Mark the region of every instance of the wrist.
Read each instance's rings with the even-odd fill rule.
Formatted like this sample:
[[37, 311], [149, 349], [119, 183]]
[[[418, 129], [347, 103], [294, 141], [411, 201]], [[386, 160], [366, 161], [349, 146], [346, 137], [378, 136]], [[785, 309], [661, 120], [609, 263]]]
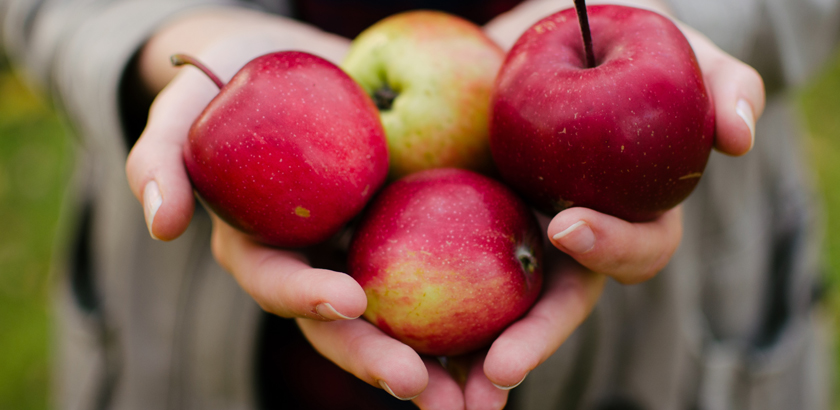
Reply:
[[137, 63], [140, 79], [147, 90], [155, 96], [180, 70], [171, 66], [169, 56], [178, 53], [186, 53], [201, 59], [213, 68], [225, 82], [245, 63], [256, 56], [274, 51], [294, 49], [310, 52], [336, 63], [342, 58], [348, 46], [348, 40], [296, 21], [286, 18], [243, 9], [219, 8], [209, 8], [195, 11], [176, 18], [159, 29], [141, 49]]
[[[554, 13], [574, 6], [573, 0], [529, 0], [492, 20], [484, 26], [485, 32], [504, 49], [508, 50], [525, 30], [543, 18]], [[588, 0], [586, 5], [609, 4], [615, 4], [648, 9], [672, 18], [671, 10], [663, 0]]]

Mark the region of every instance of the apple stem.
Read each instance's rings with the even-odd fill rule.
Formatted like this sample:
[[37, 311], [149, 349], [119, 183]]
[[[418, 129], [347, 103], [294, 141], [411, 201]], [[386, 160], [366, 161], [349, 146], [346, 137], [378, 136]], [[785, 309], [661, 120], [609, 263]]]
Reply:
[[382, 87], [374, 91], [372, 96], [376, 106], [381, 111], [386, 111], [391, 110], [394, 101], [398, 95], [397, 92], [392, 89], [386, 84]]
[[175, 54], [170, 57], [171, 64], [177, 67], [188, 64], [194, 66], [200, 70], [206, 75], [210, 78], [219, 89], [223, 88], [225, 84], [208, 68], [202, 63], [196, 59], [191, 56], [184, 54]]
[[594, 68], [596, 65], [595, 57], [593, 47], [591, 34], [585, 2], [585, 0], [574, 0], [576, 10], [583, 39], [587, 68]]

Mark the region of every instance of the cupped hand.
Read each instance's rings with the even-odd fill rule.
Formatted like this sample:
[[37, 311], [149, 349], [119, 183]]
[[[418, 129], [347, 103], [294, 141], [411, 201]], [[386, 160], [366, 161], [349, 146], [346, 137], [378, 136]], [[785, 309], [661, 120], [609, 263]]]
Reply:
[[[563, 211], [552, 219], [541, 217], [541, 223], [548, 235], [551, 249], [546, 252], [544, 289], [541, 296], [527, 314], [512, 324], [495, 340], [487, 351], [479, 353], [470, 358], [463, 390], [464, 409], [502, 409], [507, 400], [508, 391], [519, 385], [532, 370], [549, 358], [587, 317], [597, 302], [607, 278], [611, 277], [622, 283], [631, 284], [642, 282], [651, 278], [666, 265], [679, 243], [682, 231], [682, 207], [677, 207], [653, 221], [645, 223], [632, 223], [585, 208], [573, 208]], [[424, 405], [441, 400], [456, 382], [445, 373], [436, 375], [441, 379], [434, 381], [430, 370], [429, 388], [414, 400], [424, 408], [451, 408]], [[444, 386], [448, 389], [436, 394], [431, 386]]]
[[[551, 243], [589, 269], [612, 277], [622, 283], [629, 284], [642, 282], [651, 278], [667, 264], [679, 244], [682, 234], [681, 208], [677, 207], [651, 222], [634, 224], [584, 208], [571, 208], [558, 213], [549, 225], [548, 234]], [[744, 155], [751, 150], [755, 142], [755, 123], [762, 113], [765, 105], [765, 93], [762, 79], [754, 69], [724, 52], [702, 34], [680, 22], [675, 20], [693, 48], [715, 108], [716, 125], [714, 146], [719, 152], [734, 156]], [[573, 6], [569, 0], [543, 0], [528, 2], [488, 23], [484, 30], [505, 48], [510, 48], [522, 32], [540, 19], [555, 12]], [[670, 17], [670, 12], [661, 0], [616, 0], [600, 1], [592, 0], [587, 4], [612, 3], [647, 8]]]
[[[589, 271], [560, 251], [553, 249], [546, 254], [544, 292], [529, 312], [506, 329], [488, 349], [455, 358], [448, 358], [445, 368], [437, 358], [419, 355], [406, 345], [390, 337], [368, 322], [361, 320], [328, 322], [298, 319], [298, 324], [307, 338], [320, 353], [341, 367], [369, 384], [383, 388], [396, 397], [412, 401], [422, 409], [446, 410], [451, 409], [502, 409], [506, 403], [509, 390], [519, 384], [528, 372], [544, 361], [560, 346], [588, 315], [600, 296], [606, 276]], [[543, 228], [548, 224], [548, 219], [543, 219]]]
[[[131, 188], [142, 204], [150, 234], [157, 239], [170, 240], [179, 236], [189, 225], [195, 203], [192, 188], [183, 163], [183, 149], [191, 124], [219, 90], [209, 78], [193, 67], [186, 67], [158, 94], [151, 108], [146, 128], [129, 155], [126, 166], [127, 177]], [[214, 216], [213, 251], [217, 259], [267, 311], [285, 317], [307, 317], [331, 320], [359, 317], [366, 305], [364, 293], [359, 285], [345, 274], [326, 270], [311, 269], [301, 254], [265, 247], [249, 239]], [[153, 84], [158, 73], [170, 71], [168, 54], [177, 52], [179, 45], [187, 48], [213, 71], [225, 82], [242, 66], [254, 57], [280, 49], [309, 47], [313, 53], [335, 57], [348, 47], [347, 41], [291, 22], [285, 27], [286, 20], [266, 21], [267, 17], [252, 12], [224, 11], [204, 12], [165, 29], [159, 35], [166, 40], [152, 39], [142, 53], [155, 64], [141, 62], [141, 71], [148, 74], [144, 80]], [[193, 39], [179, 40], [184, 33], [206, 34], [201, 23], [212, 25], [215, 33], [228, 31], [230, 35], [204, 37], [207, 42], [198, 46]], [[235, 30], [247, 26], [249, 30]]]
[[[640, 283], [653, 278], [668, 262], [680, 243], [682, 232], [682, 207], [678, 206], [651, 222], [632, 223], [585, 208], [569, 208], [544, 223], [549, 240], [556, 250], [547, 253], [544, 291], [540, 298], [526, 315], [509, 326], [492, 344], [488, 350], [457, 359], [455, 372], [445, 370], [436, 358], [422, 357], [403, 344], [387, 336], [370, 324], [361, 320], [329, 323], [298, 319], [299, 326], [318, 350], [346, 370], [372, 385], [381, 386], [399, 398], [410, 399], [422, 409], [502, 409], [506, 403], [509, 390], [519, 385], [531, 371], [553, 354], [590, 313], [601, 294], [607, 276], [625, 284]], [[682, 28], [694, 48], [717, 112], [716, 149], [728, 155], [744, 155], [754, 144], [754, 124], [764, 108], [764, 93], [762, 80], [753, 69], [724, 53], [703, 36], [688, 28]], [[465, 375], [463, 381], [452, 373]]]
[[[551, 244], [565, 256], [548, 259], [544, 293], [529, 313], [506, 329], [492, 345], [485, 357], [475, 360], [464, 390], [467, 408], [500, 408], [506, 396], [505, 390], [519, 385], [528, 373], [553, 354], [590, 312], [600, 295], [606, 278], [610, 277], [624, 284], [637, 284], [651, 279], [667, 264], [679, 245], [682, 235], [682, 207], [678, 206], [650, 222], [632, 223], [585, 208], [571, 208], [558, 213], [548, 224], [546, 231]], [[751, 150], [755, 142], [755, 122], [764, 110], [765, 97], [762, 79], [754, 69], [725, 53], [699, 32], [677, 22], [693, 47], [716, 111], [715, 149], [722, 153], [734, 156], [744, 155]], [[494, 20], [485, 27], [486, 32], [507, 50], [523, 31], [541, 18], [571, 5], [570, 1], [532, 1]], [[626, 0], [619, 3], [644, 7], [668, 14], [657, 0]], [[487, 385], [502, 388], [494, 393]]]
[[170, 56], [179, 53], [192, 55], [202, 62], [225, 83], [243, 66], [254, 57], [271, 52], [291, 49], [308, 51], [335, 63], [341, 59], [349, 46], [349, 41], [290, 20], [237, 9], [204, 9], [183, 17], [162, 28], [141, 50], [138, 65], [139, 81], [152, 93], [157, 95], [150, 110], [146, 128], [130, 153], [126, 165], [126, 171], [130, 188], [143, 206], [147, 224], [152, 237], [162, 240], [176, 239], [189, 226], [194, 206], [193, 192], [183, 164], [183, 148], [191, 125], [219, 90], [209, 78], [194, 67], [188, 66], [177, 69], [170, 64]]
[[[411, 399], [423, 409], [472, 408], [502, 408], [507, 398], [507, 389], [519, 384], [531, 370], [548, 358], [588, 315], [599, 296], [607, 275], [625, 284], [647, 281], [666, 265], [679, 243], [682, 227], [680, 207], [649, 223], [633, 224], [583, 208], [571, 208], [556, 215], [546, 229], [551, 244], [564, 253], [557, 252], [547, 260], [545, 292], [528, 314], [507, 328], [486, 352], [474, 354], [463, 386], [433, 358], [425, 358], [362, 320], [343, 320], [361, 315], [366, 304], [362, 289], [344, 273], [312, 268], [301, 254], [263, 247], [214, 217], [213, 249], [218, 261], [235, 276], [242, 287], [267, 311], [286, 317], [295, 317], [308, 339], [324, 356], [361, 379], [400, 398]], [[151, 111], [147, 127], [128, 159], [127, 172], [131, 188], [143, 206], [151, 235], [162, 240], [173, 240], [185, 230], [192, 215], [194, 200], [181, 155], [189, 126], [217, 91], [214, 85], [195, 69], [185, 68], [157, 97]], [[764, 108], [763, 84], [755, 71], [719, 50], [708, 39], [689, 28], [683, 28], [696, 53], [717, 111], [716, 149], [730, 155], [744, 155], [754, 144], [754, 124]], [[279, 48], [274, 38], [247, 33], [214, 42], [194, 54], [226, 80], [250, 58]], [[342, 55], [341, 41], [320, 39], [336, 55]], [[150, 88], [165, 83], [166, 75], [152, 76]], [[166, 56], [171, 53], [191, 50], [170, 50], [159, 54]]]
[[[305, 50], [335, 62], [341, 60], [349, 41], [285, 20], [272, 19], [252, 13], [225, 9], [222, 13], [211, 11], [184, 20], [166, 28], [152, 39], [141, 54], [141, 72], [145, 73], [143, 80], [152, 93], [162, 87], [151, 108], [146, 128], [127, 159], [126, 170], [130, 187], [143, 206], [149, 232], [155, 239], [170, 240], [177, 238], [188, 227], [194, 208], [193, 191], [183, 163], [183, 149], [191, 124], [218, 91], [213, 82], [195, 68], [186, 67], [177, 72], [168, 66], [170, 54], [182, 52], [193, 55], [226, 82], [249, 60], [264, 53], [285, 49]], [[363, 320], [352, 320], [363, 314], [367, 303], [364, 291], [350, 276], [337, 271], [312, 268], [304, 253], [262, 246], [214, 215], [213, 219], [212, 248], [215, 258], [237, 281], [240, 286], [266, 311], [282, 317], [298, 318], [307, 337], [326, 357], [366, 381], [400, 398], [410, 398], [425, 390], [430, 375], [444, 372], [439, 366], [427, 372], [425, 363], [412, 349], [387, 336]], [[336, 326], [318, 327], [325, 322], [332, 322]], [[197, 44], [194, 38], [195, 34], [204, 39]], [[457, 401], [461, 394], [457, 388], [454, 396]]]
[[465, 398], [478, 404], [475, 408], [502, 408], [484, 405], [482, 394], [471, 393], [471, 385], [488, 397], [485, 389], [488, 382], [503, 390], [518, 386], [528, 373], [550, 357], [583, 321], [588, 316], [600, 296], [607, 278], [611, 277], [624, 284], [640, 283], [653, 277], [666, 265], [680, 242], [682, 231], [682, 208], [677, 206], [654, 221], [643, 223], [632, 223], [585, 208], [570, 208], [556, 215], [552, 220], [542, 219], [550, 242], [554, 249], [546, 254], [545, 288], [543, 294], [526, 316], [511, 325], [494, 341], [482, 363], [483, 375], [474, 370], [475, 380], [468, 380]]

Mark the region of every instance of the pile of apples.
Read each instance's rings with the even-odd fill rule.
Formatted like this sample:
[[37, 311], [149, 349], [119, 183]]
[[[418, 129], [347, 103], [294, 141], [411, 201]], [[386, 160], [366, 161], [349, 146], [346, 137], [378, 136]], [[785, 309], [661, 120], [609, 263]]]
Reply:
[[[298, 249], [327, 241], [361, 213], [349, 250], [348, 270], [368, 294], [367, 320], [424, 355], [453, 356], [484, 347], [533, 305], [541, 289], [543, 235], [528, 204], [550, 215], [572, 206], [584, 206], [632, 221], [651, 220], [681, 202], [697, 184], [712, 148], [714, 124], [712, 105], [691, 47], [673, 22], [650, 11], [619, 6], [589, 7], [581, 6], [548, 16], [526, 31], [507, 55], [474, 24], [445, 13], [422, 11], [394, 15], [370, 27], [355, 40], [341, 68], [310, 54], [295, 51], [266, 54], [247, 63], [227, 85], [215, 80], [222, 90], [191, 127], [183, 159], [198, 197], [225, 221], [269, 246]], [[178, 55], [177, 62], [194, 64], [214, 78], [211, 72], [189, 57]]]

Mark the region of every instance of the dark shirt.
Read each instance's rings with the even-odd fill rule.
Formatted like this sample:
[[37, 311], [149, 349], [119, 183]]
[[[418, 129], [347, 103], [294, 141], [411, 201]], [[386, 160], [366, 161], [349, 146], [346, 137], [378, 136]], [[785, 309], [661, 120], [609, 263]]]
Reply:
[[293, 0], [294, 13], [297, 17], [324, 30], [350, 38], [353, 38], [366, 28], [378, 21], [392, 14], [415, 9], [429, 9], [443, 11], [460, 16], [482, 26], [496, 16], [511, 9], [523, 0], [462, 0], [458, 1], [442, 0], [405, 0], [401, 1], [379, 0]]

